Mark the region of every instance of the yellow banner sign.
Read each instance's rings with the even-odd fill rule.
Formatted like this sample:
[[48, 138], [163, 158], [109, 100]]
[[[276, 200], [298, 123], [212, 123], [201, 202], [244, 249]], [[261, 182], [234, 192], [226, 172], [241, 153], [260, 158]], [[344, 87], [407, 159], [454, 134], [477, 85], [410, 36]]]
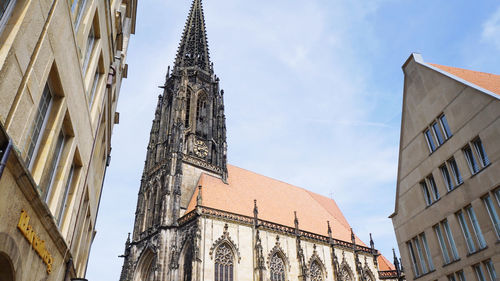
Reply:
[[36, 234], [31, 225], [29, 225], [30, 218], [26, 211], [22, 210], [20, 218], [17, 227], [28, 241], [33, 247], [33, 248], [41, 258], [48, 268], [46, 270], [49, 275], [52, 271], [52, 267], [53, 259], [51, 255], [46, 248], [44, 239], [43, 240]]

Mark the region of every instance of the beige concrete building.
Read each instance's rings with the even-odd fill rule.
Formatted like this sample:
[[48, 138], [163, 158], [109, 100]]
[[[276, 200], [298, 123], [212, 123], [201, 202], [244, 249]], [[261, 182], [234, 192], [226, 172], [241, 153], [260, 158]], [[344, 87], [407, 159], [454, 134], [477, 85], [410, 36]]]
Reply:
[[412, 280], [471, 281], [490, 281], [499, 280], [500, 260], [500, 118], [500, 76], [486, 73], [426, 63], [419, 54], [412, 54], [403, 66], [405, 77], [395, 213], [391, 214], [407, 279]]
[[68, 280], [85, 276], [89, 252], [95, 232], [95, 223], [105, 173], [110, 157], [110, 140], [113, 127], [120, 119], [115, 107], [120, 93], [121, 80], [127, 76], [126, 56], [130, 35], [135, 32], [135, 19], [137, 0], [0, 0], [0, 126], [0, 281], [39, 280]]

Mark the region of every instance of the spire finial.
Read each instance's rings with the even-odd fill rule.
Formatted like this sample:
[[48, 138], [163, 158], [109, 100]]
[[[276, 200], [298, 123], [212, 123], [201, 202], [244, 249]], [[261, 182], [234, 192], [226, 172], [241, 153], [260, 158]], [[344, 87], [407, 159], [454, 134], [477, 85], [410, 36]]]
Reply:
[[332, 238], [332, 230], [330, 224], [329, 220], [328, 222], [327, 220], [328, 234], [329, 238]]
[[178, 51], [174, 67], [174, 70], [180, 67], [198, 67], [207, 72], [211, 73], [211, 62], [210, 62], [208, 45], [205, 27], [204, 15], [201, 0], [193, 0], [193, 2], [186, 23]]
[[356, 244], [355, 240], [355, 236], [352, 228], [350, 228], [351, 234], [351, 241], [354, 246]]
[[372, 238], [372, 233], [369, 233], [370, 239], [370, 246], [373, 251], [374, 249], [374, 242]]
[[201, 206], [202, 204], [202, 185], [199, 185], [198, 187], [197, 202], [197, 206]]

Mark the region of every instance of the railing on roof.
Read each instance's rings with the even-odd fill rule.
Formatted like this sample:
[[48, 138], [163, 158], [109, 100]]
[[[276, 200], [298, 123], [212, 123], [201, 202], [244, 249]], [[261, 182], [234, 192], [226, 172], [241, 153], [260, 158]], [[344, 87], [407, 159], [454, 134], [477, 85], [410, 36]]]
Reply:
[[[221, 210], [202, 206], [197, 206], [195, 210], [190, 211], [180, 218], [178, 220], [179, 225], [183, 225], [189, 222], [199, 215], [204, 215], [238, 222], [249, 225], [253, 225], [255, 219], [252, 217]], [[291, 235], [295, 235], [295, 228], [264, 220], [257, 219], [257, 225], [262, 228], [266, 229]], [[325, 243], [329, 243], [330, 239], [329, 237], [299, 229], [298, 233], [301, 237]], [[344, 241], [332, 238], [333, 245], [349, 249], [353, 249], [354, 244]], [[355, 245], [357, 251], [359, 251], [370, 254], [374, 254], [371, 248], [360, 245]], [[375, 254], [379, 252], [375, 250]]]

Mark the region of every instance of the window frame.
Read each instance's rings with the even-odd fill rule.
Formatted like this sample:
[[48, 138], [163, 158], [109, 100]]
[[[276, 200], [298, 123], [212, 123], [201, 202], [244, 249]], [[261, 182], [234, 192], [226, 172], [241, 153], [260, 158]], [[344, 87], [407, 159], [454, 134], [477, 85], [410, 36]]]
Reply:
[[441, 113], [433, 120], [430, 123], [423, 131], [424, 136], [426, 140], [428, 147], [431, 154], [444, 144], [447, 140], [453, 136], [446, 117], [444, 113]]
[[1, 14], [0, 15], [0, 34], [3, 32], [5, 27], [6, 27], [7, 23], [11, 16], [17, 1], [18, 0], [6, 0], [9, 1], [3, 13]]
[[476, 242], [478, 243], [479, 249], [480, 250], [481, 250], [487, 247], [487, 244], [478, 221], [474, 210], [472, 206], [470, 205], [465, 208], [466, 212], [476, 237]]
[[[497, 240], [500, 240], [500, 217], [497, 212], [497, 210], [494, 205], [495, 204], [491, 198], [491, 196], [489, 193], [482, 198], [482, 199], [485, 206], [489, 215], [491, 221], [494, 229], [497, 236]], [[500, 204], [499, 207], [500, 209]]]
[[456, 161], [454, 157], [452, 157], [447, 160], [447, 163], [451, 169], [453, 178], [455, 181], [455, 185], [454, 189], [460, 185], [464, 182], [463, 177], [462, 177]]

